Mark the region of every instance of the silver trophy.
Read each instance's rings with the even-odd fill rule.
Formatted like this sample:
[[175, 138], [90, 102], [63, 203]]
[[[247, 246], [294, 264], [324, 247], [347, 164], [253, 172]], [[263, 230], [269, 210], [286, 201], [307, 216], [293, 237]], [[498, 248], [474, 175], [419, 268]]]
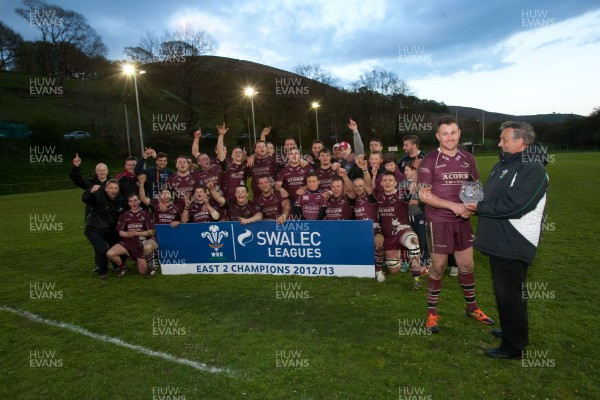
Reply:
[[478, 181], [464, 181], [461, 187], [459, 195], [460, 200], [464, 203], [476, 203], [484, 199], [484, 193], [482, 184]]

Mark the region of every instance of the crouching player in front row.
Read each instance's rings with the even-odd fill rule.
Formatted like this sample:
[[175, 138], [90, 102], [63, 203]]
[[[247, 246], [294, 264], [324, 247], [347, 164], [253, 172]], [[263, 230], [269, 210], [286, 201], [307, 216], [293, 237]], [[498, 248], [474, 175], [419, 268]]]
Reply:
[[[137, 261], [138, 272], [141, 274], [147, 274], [147, 263], [144, 254], [144, 245], [147, 239], [152, 237], [154, 226], [150, 213], [140, 207], [140, 202], [139, 195], [131, 193], [128, 197], [128, 203], [130, 210], [122, 214], [119, 218], [117, 225], [117, 230], [121, 239], [118, 243], [111, 247], [107, 252], [107, 256], [113, 263], [119, 267], [118, 277], [122, 277], [128, 271], [124, 261], [119, 256], [127, 254]], [[148, 258], [153, 258], [153, 252], [149, 252]]]
[[[172, 228], [176, 228], [180, 224], [182, 217], [182, 212], [172, 201], [172, 193], [166, 188], [161, 189], [158, 198], [151, 199], [146, 196], [144, 185], [147, 179], [145, 173], [137, 176], [140, 183], [138, 188], [141, 203], [145, 204], [150, 210], [152, 214], [152, 222], [155, 224], [169, 224]], [[151, 237], [144, 242], [143, 252], [147, 265], [147, 272], [146, 277], [151, 278], [156, 274], [158, 267], [155, 263], [155, 253], [158, 248], [157, 238]]]
[[368, 162], [362, 155], [357, 157], [356, 163], [363, 172], [364, 178], [355, 178], [353, 183], [354, 187], [354, 193], [349, 194], [350, 197], [355, 196], [354, 203], [354, 215], [356, 220], [373, 220], [375, 255], [375, 274], [378, 282], [385, 282], [385, 276], [382, 268], [384, 260], [384, 250], [383, 246], [384, 240], [379, 221], [378, 208], [378, 203], [373, 191], [371, 176], [368, 172]]
[[389, 271], [396, 274], [400, 269], [401, 255], [400, 250], [407, 249], [406, 262], [410, 262], [412, 274], [414, 280], [413, 289], [420, 289], [422, 286], [420, 277], [427, 274], [429, 269], [428, 266], [421, 266], [419, 241], [417, 236], [411, 227], [408, 218], [408, 206], [405, 201], [406, 197], [402, 189], [397, 189], [397, 181], [394, 173], [386, 170], [383, 174], [381, 181], [383, 192], [377, 196], [381, 227], [384, 237], [384, 241], [385, 261]]

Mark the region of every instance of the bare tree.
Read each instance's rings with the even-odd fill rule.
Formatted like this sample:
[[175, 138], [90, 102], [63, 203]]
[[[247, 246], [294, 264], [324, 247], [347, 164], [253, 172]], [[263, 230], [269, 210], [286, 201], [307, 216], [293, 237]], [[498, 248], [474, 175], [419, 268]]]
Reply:
[[0, 20], [0, 70], [11, 70], [15, 65], [17, 49], [23, 44], [23, 37], [3, 22]]
[[172, 31], [166, 31], [159, 37], [148, 31], [137, 47], [125, 47], [124, 52], [132, 61], [142, 64], [151, 64], [158, 71], [162, 72], [161, 77], [169, 87], [175, 90], [174, 97], [185, 105], [186, 120], [191, 123], [195, 123], [194, 88], [203, 77], [197, 71], [202, 59], [198, 56], [214, 54], [217, 46], [212, 37], [206, 32], [189, 27], [185, 27]]
[[214, 54], [216, 47], [215, 43], [208, 33], [188, 27], [184, 27], [173, 31], [166, 31], [159, 38], [153, 32], [147, 32], [137, 47], [125, 47], [124, 52], [131, 60], [142, 64], [157, 63], [161, 63], [166, 68], [171, 67], [175, 64], [183, 64], [187, 58], [203, 55]]
[[27, 20], [31, 26], [36, 27], [41, 33], [43, 42], [45, 46], [45, 73], [51, 76], [59, 76], [64, 79], [72, 68], [69, 64], [71, 55], [72, 57], [75, 51], [88, 58], [103, 57], [107, 54], [108, 50], [101, 38], [97, 33], [88, 23], [86, 18], [81, 14], [71, 10], [67, 10], [55, 5], [48, 4], [42, 0], [23, 0], [24, 8], [17, 8], [15, 12]]
[[339, 87], [340, 82], [339, 78], [335, 77], [329, 69], [322, 67], [318, 64], [304, 64], [298, 63], [294, 68], [294, 72], [297, 74], [333, 87]]
[[359, 79], [351, 84], [352, 89], [356, 91], [361, 88], [365, 88], [370, 91], [379, 93], [385, 96], [390, 96], [401, 95], [408, 96], [413, 94], [407, 83], [404, 80], [400, 79], [396, 73], [382, 68], [376, 68], [371, 71], [360, 75]]

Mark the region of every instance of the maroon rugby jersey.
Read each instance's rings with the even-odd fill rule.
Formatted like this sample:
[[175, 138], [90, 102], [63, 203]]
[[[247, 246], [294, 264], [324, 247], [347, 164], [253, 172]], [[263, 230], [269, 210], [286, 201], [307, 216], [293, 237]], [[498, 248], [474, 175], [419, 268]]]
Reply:
[[263, 219], [268, 220], [275, 220], [278, 216], [282, 214], [283, 210], [282, 201], [289, 198], [282, 196], [281, 192], [273, 190], [270, 195], [266, 196], [262, 194], [254, 199], [255, 204], [259, 206], [263, 214]]
[[[134, 231], [138, 232], [155, 229], [152, 221], [152, 217], [148, 211], [140, 208], [137, 213], [130, 210], [122, 214], [119, 218], [116, 229], [118, 231]], [[139, 236], [129, 238], [121, 237], [120, 240], [126, 244], [138, 245], [141, 240]]]
[[[280, 170], [284, 168], [289, 162], [289, 155], [286, 153], [279, 153], [279, 152], [274, 154], [274, 157], [277, 164], [278, 169]], [[305, 155], [300, 154], [300, 158], [310, 163], [311, 158], [310, 155], [305, 154]]]
[[332, 196], [327, 199], [325, 219], [328, 220], [351, 220], [353, 215], [353, 207], [349, 203], [349, 198], [344, 194], [341, 196], [336, 198]]
[[316, 173], [319, 178], [320, 183], [319, 184], [319, 188], [324, 191], [329, 190], [330, 190], [331, 186], [331, 182], [333, 177], [337, 176], [337, 173], [330, 167], [325, 169], [321, 168], [316, 169]]
[[296, 191], [306, 184], [306, 177], [312, 170], [311, 166], [302, 167], [299, 165], [296, 166], [288, 165], [280, 171], [278, 175], [277, 180], [282, 182], [282, 186], [289, 194], [290, 202], [294, 204], [297, 197]]
[[258, 176], [266, 175], [270, 177], [273, 182], [277, 174], [277, 168], [276, 163], [274, 157], [267, 156], [263, 158], [254, 157], [254, 166], [250, 169], [249, 173], [252, 178], [252, 191], [255, 198], [262, 192], [258, 186]]
[[198, 170], [193, 172], [192, 174], [197, 183], [198, 186], [207, 186], [207, 183], [212, 182], [216, 190], [222, 190], [222, 181], [223, 171], [221, 167], [218, 168], [214, 167], [208, 170]]
[[397, 167], [393, 172], [396, 177], [397, 182], [400, 183], [407, 179], [405, 174], [401, 172]]
[[165, 187], [173, 192], [174, 202], [179, 206], [183, 207], [185, 204], [185, 196], [188, 194], [192, 196], [195, 187], [197, 183], [193, 176], [190, 174], [183, 176], [176, 174], [169, 177], [166, 182]]
[[239, 205], [236, 200], [227, 200], [224, 207], [227, 211], [227, 216], [230, 221], [238, 221], [242, 218], [249, 218], [253, 217], [256, 213], [261, 212], [260, 208], [252, 201], [249, 200], [245, 205]]
[[378, 208], [378, 203], [376, 198], [373, 193], [369, 195], [365, 193], [365, 194], [361, 196], [356, 196], [354, 204], [354, 214], [356, 220], [371, 220], [375, 223], [379, 223]]
[[181, 211], [174, 203], [170, 203], [165, 211], [160, 211], [160, 201], [155, 198], [150, 201], [149, 207], [152, 212], [153, 220], [153, 224], [169, 224], [175, 221], [181, 221]]
[[248, 177], [248, 169], [245, 162], [239, 164], [232, 163], [227, 165], [224, 171], [222, 180], [223, 184], [222, 188], [225, 199], [234, 199], [236, 187], [240, 186], [246, 186], [246, 182]]
[[[212, 217], [207, 209], [203, 209], [203, 204], [198, 203], [200, 202], [193, 201], [190, 205], [188, 212], [189, 218], [189, 223], [213, 222], [217, 222]], [[211, 200], [210, 204], [215, 210], [221, 214], [221, 212], [218, 205]]]
[[409, 225], [408, 214], [408, 205], [404, 199], [404, 195], [402, 190], [396, 189], [392, 194], [387, 195], [383, 192], [377, 196], [380, 225], [384, 236], [387, 238], [395, 236], [399, 229], [398, 225]]
[[[214, 168], [221, 169], [222, 167], [221, 161], [215, 156], [211, 157], [210, 158], [210, 164], [212, 168]], [[228, 156], [225, 159], [225, 160], [228, 164], [231, 163], [232, 163], [232, 158]]]
[[[447, 155], [441, 152], [439, 148], [429, 153], [420, 161], [417, 180], [419, 184], [424, 184], [431, 185], [433, 194], [443, 199], [458, 203], [462, 203], [459, 197], [460, 188], [463, 182], [467, 181], [471, 176], [473, 180], [478, 180], [480, 176], [476, 166], [475, 160], [472, 154], [462, 150], [458, 150], [457, 154], [453, 157]], [[463, 220], [460, 216], [456, 216], [452, 211], [448, 209], [436, 208], [426, 205], [425, 210], [427, 220], [435, 222], [457, 222]]]
[[274, 154], [274, 157], [278, 168], [278, 170], [283, 169], [287, 164], [289, 162], [287, 153], [282, 153], [278, 152]]
[[304, 219], [309, 220], [316, 220], [320, 218], [321, 208], [326, 206], [326, 201], [323, 196], [321, 191], [312, 192], [308, 190], [305, 193], [297, 198], [296, 205], [301, 209], [301, 213]]

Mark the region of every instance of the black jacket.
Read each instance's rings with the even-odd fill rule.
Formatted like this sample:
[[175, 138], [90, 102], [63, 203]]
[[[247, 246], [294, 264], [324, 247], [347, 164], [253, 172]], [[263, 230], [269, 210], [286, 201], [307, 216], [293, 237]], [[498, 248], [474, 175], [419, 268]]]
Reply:
[[69, 173], [70, 178], [73, 182], [76, 185], [84, 190], [90, 189], [92, 186], [97, 185], [104, 187], [107, 181], [111, 179], [108, 175], [104, 182], [101, 182], [95, 173], [92, 177], [87, 178], [82, 176], [81, 171], [81, 167], [77, 167], [73, 166]]
[[549, 179], [544, 167], [547, 157], [540, 147], [534, 144], [520, 153], [511, 154], [505, 153], [501, 155], [501, 160], [493, 168], [486, 182], [484, 189], [484, 199], [478, 203], [478, 227], [474, 247], [486, 254], [504, 258], [521, 260], [529, 264], [533, 262], [541, 234], [542, 225]]
[[159, 193], [160, 189], [164, 187], [168, 178], [174, 173], [169, 169], [159, 170], [156, 165], [145, 169], [146, 160], [144, 158], [140, 158], [137, 163], [134, 171], [136, 175], [145, 174], [147, 178], [145, 185], [146, 196], [151, 199], [155, 198], [158, 193]]
[[86, 219], [86, 229], [91, 228], [106, 233], [116, 229], [116, 225], [122, 212], [127, 209], [127, 201], [119, 192], [114, 200], [110, 198], [103, 188], [102, 188], [91, 194], [89, 189], [84, 192], [82, 196], [82, 200], [91, 210]]

